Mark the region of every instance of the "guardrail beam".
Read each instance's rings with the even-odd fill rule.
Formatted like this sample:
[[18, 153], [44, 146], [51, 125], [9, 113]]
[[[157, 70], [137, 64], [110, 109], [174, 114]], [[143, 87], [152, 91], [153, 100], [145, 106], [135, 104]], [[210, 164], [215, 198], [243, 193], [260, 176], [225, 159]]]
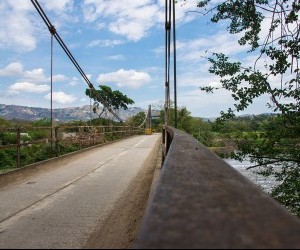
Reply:
[[273, 199], [248, 180], [233, 168], [192, 137], [178, 130], [168, 127], [166, 132], [172, 140], [162, 168], [162, 173], [156, 189], [149, 203], [138, 235], [134, 245], [134, 249], [151, 249], [208, 248], [224, 249], [233, 248], [279, 248], [283, 249], [300, 248], [300, 220], [289, 212]]

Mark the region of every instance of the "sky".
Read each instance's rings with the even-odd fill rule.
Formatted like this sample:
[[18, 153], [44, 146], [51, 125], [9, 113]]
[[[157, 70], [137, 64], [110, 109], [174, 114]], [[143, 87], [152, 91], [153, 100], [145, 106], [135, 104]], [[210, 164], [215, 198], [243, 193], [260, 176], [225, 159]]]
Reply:
[[[114, 90], [119, 90], [135, 101], [134, 107], [147, 108], [150, 104], [155, 108], [163, 107], [165, 92], [164, 86], [165, 82], [165, 0], [61, 0], [57, 1], [49, 0], [39, 0], [40, 4], [59, 34], [83, 70], [96, 88], [100, 85], [108, 85]], [[30, 0], [0, 0], [0, 104], [50, 108], [50, 34], [46, 26], [32, 4]], [[204, 16], [193, 11], [197, 10], [197, 0], [189, 0], [186, 4], [178, 3], [176, 6], [178, 106], [187, 108], [193, 116], [210, 118], [218, 116], [222, 110], [226, 110], [234, 104], [229, 92], [221, 91], [211, 94], [206, 94], [198, 88], [205, 85], [220, 86], [219, 79], [208, 72], [210, 65], [206, 58], [212, 52], [221, 52], [231, 57], [247, 63], [253, 63], [254, 57], [246, 52], [250, 48], [238, 46], [238, 35], [230, 35], [226, 29], [226, 23], [222, 22], [218, 24], [211, 23], [209, 15]], [[54, 42], [53, 69], [53, 108], [77, 107], [90, 104], [90, 99], [84, 94], [87, 86], [74, 66], [55, 40]], [[259, 99], [251, 106], [241, 114], [257, 114], [269, 111], [266, 105], [269, 97], [264, 97]], [[173, 89], [171, 95], [173, 100]]]

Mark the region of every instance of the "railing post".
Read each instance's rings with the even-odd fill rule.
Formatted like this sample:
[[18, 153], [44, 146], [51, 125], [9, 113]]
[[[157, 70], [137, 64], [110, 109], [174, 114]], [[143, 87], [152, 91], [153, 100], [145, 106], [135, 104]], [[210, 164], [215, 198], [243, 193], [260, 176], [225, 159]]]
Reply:
[[106, 135], [106, 130], [104, 125], [101, 130], [102, 130], [103, 138], [104, 138], [104, 142], [106, 142], [106, 138], [107, 140]]
[[166, 127], [163, 127], [162, 130], [162, 163], [163, 165], [166, 155]]
[[95, 128], [94, 126], [92, 132], [93, 130], [93, 146], [95, 146], [95, 141], [97, 129], [96, 125]]
[[59, 155], [59, 127], [55, 127], [55, 149], [56, 157], [60, 156]]
[[19, 128], [17, 128], [17, 168], [21, 167], [20, 166], [20, 162], [21, 146], [21, 129]]
[[165, 146], [166, 136], [165, 138], [166, 129], [167, 128], [163, 127], [162, 132], [162, 142]]
[[172, 139], [171, 135], [170, 134], [167, 130], [166, 132], [166, 154], [167, 154], [171, 145]]
[[82, 127], [80, 127], [79, 130], [79, 146], [81, 150], [82, 148], [82, 139], [81, 141], [82, 137]]

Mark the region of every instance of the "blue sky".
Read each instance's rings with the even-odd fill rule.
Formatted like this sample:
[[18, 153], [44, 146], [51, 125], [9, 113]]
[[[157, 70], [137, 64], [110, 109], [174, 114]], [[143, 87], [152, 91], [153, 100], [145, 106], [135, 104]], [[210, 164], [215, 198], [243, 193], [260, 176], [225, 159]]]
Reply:
[[[39, 2], [62, 38], [95, 87], [101, 84], [106, 84], [114, 90], [119, 90], [135, 101], [134, 106], [145, 108], [150, 104], [156, 107], [163, 105], [164, 99], [164, 46], [165, 42], [164, 19], [164, 0], [61, 0], [57, 1], [49, 0], [40, 0]], [[49, 108], [50, 104], [50, 34], [42, 20], [34, 8], [30, 0], [0, 0], [0, 103]], [[250, 64], [254, 58], [246, 52], [248, 48], [240, 47], [237, 42], [239, 35], [228, 35], [225, 23], [213, 24], [209, 22], [209, 16], [203, 16], [197, 13], [187, 12], [191, 10], [197, 10], [196, 6], [197, 0], [191, 0], [186, 4], [176, 4], [177, 26], [178, 102], [179, 106], [186, 106], [194, 116], [207, 117], [215, 117], [223, 110], [232, 107], [232, 99], [229, 93], [221, 91], [211, 96], [200, 91], [198, 87], [206, 85], [219, 86], [219, 79], [215, 76], [208, 73], [209, 64], [204, 57], [208, 55], [205, 51], [222, 53]], [[54, 51], [54, 82], [53, 86], [54, 96], [53, 108], [89, 105], [90, 101], [85, 94], [86, 84], [55, 40]], [[244, 113], [258, 113], [267, 112], [267, 97], [260, 99]]]

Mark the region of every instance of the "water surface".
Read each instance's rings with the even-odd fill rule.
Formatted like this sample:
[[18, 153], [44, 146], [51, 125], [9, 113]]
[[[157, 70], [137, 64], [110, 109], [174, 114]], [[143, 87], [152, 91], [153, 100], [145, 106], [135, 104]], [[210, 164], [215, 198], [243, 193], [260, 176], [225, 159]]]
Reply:
[[260, 169], [258, 168], [247, 170], [246, 169], [251, 166], [252, 166], [250, 162], [246, 160], [242, 162], [237, 161], [232, 159], [223, 159], [243, 175], [255, 184], [259, 186], [262, 190], [268, 193], [270, 193], [273, 188], [278, 184], [274, 177], [270, 176], [266, 177], [259, 174], [256, 172]]

